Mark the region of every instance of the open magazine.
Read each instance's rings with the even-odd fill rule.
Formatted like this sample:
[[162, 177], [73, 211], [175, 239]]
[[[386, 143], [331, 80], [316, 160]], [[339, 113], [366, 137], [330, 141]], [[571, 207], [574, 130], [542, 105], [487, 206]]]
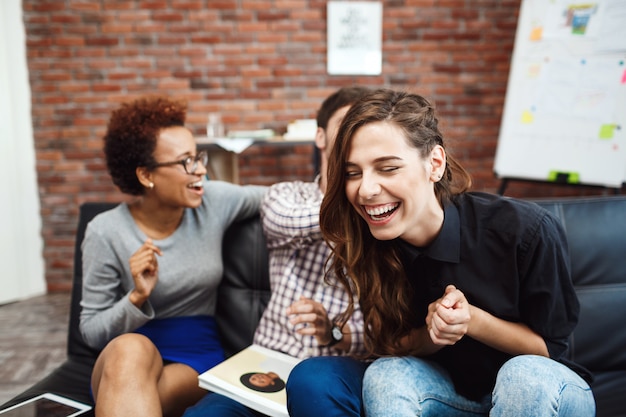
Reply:
[[203, 373], [199, 377], [199, 385], [203, 388], [224, 395], [266, 415], [274, 417], [288, 417], [286, 398], [285, 384], [291, 371], [300, 359], [253, 344], [214, 367]]

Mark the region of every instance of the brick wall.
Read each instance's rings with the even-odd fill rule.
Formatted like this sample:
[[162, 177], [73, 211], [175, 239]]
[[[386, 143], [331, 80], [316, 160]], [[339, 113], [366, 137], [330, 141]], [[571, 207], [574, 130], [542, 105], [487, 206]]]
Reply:
[[[229, 130], [271, 128], [283, 133], [289, 120], [312, 117], [323, 99], [341, 85], [362, 84], [413, 90], [433, 100], [438, 106], [448, 144], [474, 176], [476, 190], [496, 191], [498, 184], [492, 169], [520, 0], [395, 0], [383, 2], [383, 73], [379, 76], [329, 76], [326, 72], [326, 0], [23, 0], [38, 176], [45, 244], [46, 274], [49, 291], [64, 291], [71, 285], [74, 234], [80, 202], [98, 200], [118, 201], [124, 197], [111, 184], [101, 153], [101, 140], [110, 111], [122, 102], [146, 93], [163, 93], [189, 100], [188, 126], [197, 134], [203, 134], [207, 112], [220, 111]], [[242, 183], [268, 183], [296, 178], [309, 179], [313, 169], [305, 166], [311, 161], [311, 147], [299, 145], [278, 155], [268, 155], [264, 147], [248, 149], [240, 158]], [[506, 194], [517, 195], [593, 194], [600, 191], [590, 187], [567, 188], [533, 184], [512, 184]]]

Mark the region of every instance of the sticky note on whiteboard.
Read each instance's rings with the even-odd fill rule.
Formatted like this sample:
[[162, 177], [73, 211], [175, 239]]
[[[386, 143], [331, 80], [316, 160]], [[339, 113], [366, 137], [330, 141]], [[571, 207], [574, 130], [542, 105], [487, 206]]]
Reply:
[[529, 38], [532, 41], [536, 41], [541, 40], [542, 36], [543, 28], [541, 27], [535, 27], [533, 28], [532, 29]]
[[521, 117], [521, 122], [524, 124], [529, 124], [533, 123], [534, 119], [534, 117], [531, 111], [527, 110], [524, 110]]
[[560, 172], [555, 170], [549, 172], [548, 177], [548, 181], [560, 183], [576, 184], [580, 182], [580, 177], [578, 173], [574, 172]]
[[601, 139], [609, 139], [613, 138], [614, 134], [614, 129], [615, 131], [616, 125], [614, 124], [604, 124], [600, 126], [599, 137]]

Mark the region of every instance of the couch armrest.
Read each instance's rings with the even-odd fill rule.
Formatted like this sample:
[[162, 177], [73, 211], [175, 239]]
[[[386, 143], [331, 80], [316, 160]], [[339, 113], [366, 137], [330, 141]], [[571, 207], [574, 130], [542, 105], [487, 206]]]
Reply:
[[227, 231], [224, 237], [223, 246], [224, 276], [219, 288], [216, 314], [216, 318], [226, 355], [230, 356], [251, 344], [255, 330], [270, 297], [269, 270], [266, 244], [259, 215], [255, 217], [235, 223]]

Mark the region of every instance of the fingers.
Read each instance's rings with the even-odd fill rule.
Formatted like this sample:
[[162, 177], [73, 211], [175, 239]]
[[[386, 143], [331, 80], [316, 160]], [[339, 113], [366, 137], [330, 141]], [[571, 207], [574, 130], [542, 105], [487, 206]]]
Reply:
[[286, 314], [290, 316], [290, 321], [292, 324], [305, 323], [315, 323], [319, 318], [326, 319], [327, 315], [326, 311], [322, 304], [311, 299], [301, 296], [299, 300], [291, 304], [286, 310]]
[[289, 317], [289, 322], [295, 326], [295, 331], [300, 334], [305, 335], [325, 336], [329, 333], [331, 324], [324, 306], [320, 303], [302, 296], [299, 300], [293, 303], [286, 309], [286, 313]]
[[142, 245], [131, 257], [129, 263], [131, 273], [135, 286], [134, 290], [138, 296], [138, 302], [142, 302], [149, 296], [156, 285], [158, 277], [158, 263], [157, 256], [162, 254], [161, 250], [153, 243], [151, 239], [147, 239]]
[[314, 301], [303, 296], [300, 296], [299, 300], [296, 301], [289, 306], [286, 310], [286, 314], [289, 315], [301, 313], [307, 313], [312, 311], [312, 304]]
[[431, 339], [435, 344], [446, 345], [452, 345], [459, 341], [466, 333], [467, 329], [467, 324], [465, 323], [451, 324], [444, 321], [439, 315], [434, 315], [429, 328], [429, 332]]
[[153, 251], [152, 252], [160, 256], [162, 255], [160, 248], [155, 245], [154, 244], [152, 240], [153, 239], [147, 238], [142, 247], [143, 248], [149, 249]]
[[162, 254], [161, 249], [154, 245], [151, 239], [147, 239], [137, 253], [138, 255], [138, 261], [145, 267], [140, 271], [143, 273], [154, 273], [158, 268], [158, 264], [157, 255], [161, 256]]
[[145, 273], [152, 274], [158, 270], [158, 261], [156, 255], [162, 255], [161, 249], [154, 245], [151, 239], [147, 239], [141, 247], [132, 256], [130, 260], [131, 272], [134, 278]]
[[130, 257], [129, 262], [130, 270], [134, 284], [134, 286], [129, 295], [129, 299], [131, 303], [140, 308], [148, 299], [156, 285], [158, 280], [158, 261], [157, 257], [162, 255], [161, 249], [153, 243], [152, 239], [148, 238], [134, 254]]
[[429, 310], [426, 321], [431, 339], [436, 344], [451, 345], [459, 341], [467, 332], [470, 319], [469, 304], [462, 292], [452, 285], [448, 285], [444, 291], [444, 295], [429, 306]]
[[460, 301], [464, 300], [464, 294], [460, 291], [453, 285], [448, 285], [444, 291], [444, 295], [440, 301], [441, 305], [447, 308], [453, 308]]

